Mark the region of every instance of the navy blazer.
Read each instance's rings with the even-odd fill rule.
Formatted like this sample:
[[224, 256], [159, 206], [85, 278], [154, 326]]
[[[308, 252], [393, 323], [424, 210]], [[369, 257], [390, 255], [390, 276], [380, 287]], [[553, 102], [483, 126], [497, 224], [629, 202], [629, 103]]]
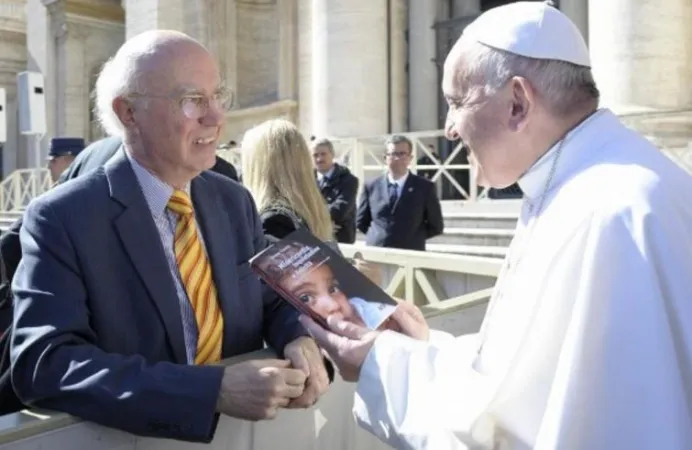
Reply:
[[[62, 411], [96, 423], [141, 435], [207, 442], [211, 440], [219, 417], [215, 410], [223, 371], [223, 367], [187, 365], [179, 302], [157, 230], [129, 161], [122, 150], [106, 166], [61, 185], [30, 202], [20, 234], [23, 256], [12, 285], [15, 299], [14, 331], [11, 344], [12, 381], [19, 398], [26, 404]], [[223, 358], [262, 349], [264, 339], [281, 354], [286, 343], [307, 334], [298, 321], [298, 312], [261, 283], [249, 266], [248, 259], [266, 246], [261, 224], [249, 192], [242, 185], [207, 170], [191, 182], [191, 192], [196, 214], [207, 247], [225, 323], [223, 343]]]
[[410, 172], [394, 207], [390, 208], [387, 175], [382, 175], [365, 184], [358, 206], [356, 222], [358, 229], [366, 235], [366, 244], [374, 246], [424, 251], [426, 244], [426, 240], [442, 233], [444, 226], [440, 202], [435, 191], [435, 186], [431, 181]]

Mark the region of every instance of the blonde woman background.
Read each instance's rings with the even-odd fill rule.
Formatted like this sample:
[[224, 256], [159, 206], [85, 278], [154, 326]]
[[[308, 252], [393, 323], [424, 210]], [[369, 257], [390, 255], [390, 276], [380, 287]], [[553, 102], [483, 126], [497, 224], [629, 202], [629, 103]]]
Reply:
[[[289, 121], [282, 119], [274, 119], [265, 122], [247, 131], [241, 143], [242, 155], [242, 171], [243, 183], [251, 193], [259, 211], [265, 236], [271, 241], [279, 240], [301, 227], [307, 228], [318, 238], [328, 243], [338, 251], [328, 207], [316, 183], [311, 153], [305, 138], [297, 127]], [[356, 266], [379, 286], [381, 279], [378, 268], [358, 258], [355, 262]]]
[[265, 235], [271, 239], [281, 239], [298, 228], [305, 227], [321, 240], [328, 242], [335, 240], [330, 216], [325, 201], [316, 185], [310, 152], [302, 134], [291, 122], [280, 119], [267, 121], [247, 131], [242, 142], [242, 169], [243, 183], [251, 192], [261, 216]]

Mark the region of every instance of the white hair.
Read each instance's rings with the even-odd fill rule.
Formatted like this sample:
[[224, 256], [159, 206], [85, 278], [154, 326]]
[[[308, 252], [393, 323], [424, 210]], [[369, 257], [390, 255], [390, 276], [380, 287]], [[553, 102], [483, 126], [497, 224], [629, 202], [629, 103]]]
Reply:
[[112, 58], [107, 61], [102, 68], [95, 85], [95, 114], [102, 128], [109, 135], [124, 138], [125, 128], [113, 109], [113, 101], [117, 98], [140, 92], [142, 88], [142, 69], [141, 65], [146, 57], [155, 54], [163, 45], [182, 41], [194, 43], [202, 47], [198, 42], [181, 32], [170, 30], [148, 30], [126, 41]]
[[118, 53], [107, 61], [102, 68], [95, 85], [95, 115], [100, 125], [108, 135], [124, 138], [125, 128], [113, 108], [113, 102], [116, 98], [137, 92], [138, 88], [138, 82], [135, 57]]
[[461, 75], [472, 84], [482, 83], [481, 88], [486, 95], [492, 95], [505, 85], [512, 77], [519, 76], [527, 79], [539, 94], [556, 114], [562, 115], [574, 109], [576, 105], [581, 105], [588, 101], [598, 100], [600, 95], [595, 82], [590, 68], [558, 60], [541, 60], [518, 55], [496, 49], [474, 41], [462, 41], [458, 43], [463, 47], [463, 52], [465, 64]]

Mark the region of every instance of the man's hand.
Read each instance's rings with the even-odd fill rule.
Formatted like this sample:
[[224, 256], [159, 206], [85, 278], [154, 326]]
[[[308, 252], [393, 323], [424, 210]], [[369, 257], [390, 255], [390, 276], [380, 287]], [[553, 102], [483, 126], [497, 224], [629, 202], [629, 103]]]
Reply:
[[301, 316], [300, 321], [317, 342], [328, 354], [337, 367], [344, 380], [354, 382], [358, 380], [361, 366], [380, 332], [376, 331], [330, 316], [327, 320], [330, 330], [326, 330], [307, 316]]
[[225, 369], [222, 380], [219, 398], [217, 402], [217, 411], [232, 417], [254, 421], [275, 418], [278, 408], [288, 406], [292, 399], [300, 397], [304, 393], [306, 374], [301, 370], [291, 368], [291, 361], [273, 359], [247, 361], [229, 366]]
[[314, 405], [317, 401], [327, 390], [329, 386], [329, 378], [324, 364], [324, 360], [319, 348], [312, 338], [305, 337], [301, 337], [287, 344], [284, 350], [284, 355], [292, 364], [293, 368], [298, 369], [303, 371], [307, 378], [307, 382], [303, 394], [299, 397], [293, 399], [288, 406], [290, 408], [306, 408]]
[[397, 326], [391, 328], [414, 339], [425, 341], [429, 340], [429, 327], [420, 309], [413, 304], [405, 301], [400, 301], [390, 318]]

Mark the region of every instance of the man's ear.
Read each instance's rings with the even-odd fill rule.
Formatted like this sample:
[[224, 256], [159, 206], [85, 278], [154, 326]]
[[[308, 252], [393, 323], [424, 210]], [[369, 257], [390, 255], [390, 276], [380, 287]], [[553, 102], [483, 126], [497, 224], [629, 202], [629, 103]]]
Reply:
[[535, 93], [528, 80], [522, 77], [514, 77], [510, 80], [512, 92], [511, 101], [510, 121], [509, 126], [511, 131], [521, 131], [525, 126], [527, 122], [527, 117], [534, 107], [535, 99]]
[[121, 97], [118, 97], [113, 100], [112, 105], [113, 110], [118, 117], [122, 124], [126, 127], [134, 125], [134, 112], [135, 110], [133, 104], [128, 100]]

